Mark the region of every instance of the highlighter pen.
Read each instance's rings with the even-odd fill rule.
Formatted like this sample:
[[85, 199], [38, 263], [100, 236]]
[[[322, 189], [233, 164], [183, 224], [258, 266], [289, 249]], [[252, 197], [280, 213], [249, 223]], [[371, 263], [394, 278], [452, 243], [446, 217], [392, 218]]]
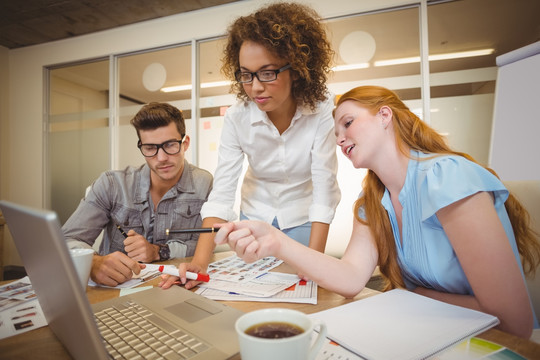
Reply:
[[216, 231], [216, 229], [212, 227], [210, 228], [203, 228], [183, 229], [174, 230], [166, 229], [166, 232], [165, 230], [167, 237], [169, 234], [176, 233], [212, 233]]
[[[179, 277], [178, 269], [176, 267], [169, 265], [168, 266], [153, 264], [145, 264], [147, 269], [153, 271], [158, 271], [162, 273]], [[205, 282], [209, 282], [210, 278], [208, 274], [199, 274], [187, 271], [186, 276], [187, 279], [201, 281]]]
[[[210, 278], [208, 274], [200, 274], [187, 271], [186, 272], [186, 278], [191, 280], [195, 280], [205, 282], [209, 282]], [[176, 276], [178, 276], [178, 269], [175, 269], [161, 265], [160, 267], [159, 265], [158, 271], [162, 272], [162, 273], [171, 275]]]
[[128, 236], [126, 232], [125, 234], [125, 231], [117, 224], [115, 224], [118, 229], [125, 238], [129, 237]]

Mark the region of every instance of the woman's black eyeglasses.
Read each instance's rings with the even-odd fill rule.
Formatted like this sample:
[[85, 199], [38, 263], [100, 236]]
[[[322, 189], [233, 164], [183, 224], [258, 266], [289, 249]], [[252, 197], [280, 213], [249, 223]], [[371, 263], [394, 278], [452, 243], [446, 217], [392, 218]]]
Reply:
[[235, 73], [235, 77], [238, 83], [251, 83], [255, 77], [261, 82], [270, 82], [276, 80], [278, 74], [292, 67], [288, 64], [279, 69], [275, 70], [260, 70], [256, 72], [244, 72], [239, 70]]

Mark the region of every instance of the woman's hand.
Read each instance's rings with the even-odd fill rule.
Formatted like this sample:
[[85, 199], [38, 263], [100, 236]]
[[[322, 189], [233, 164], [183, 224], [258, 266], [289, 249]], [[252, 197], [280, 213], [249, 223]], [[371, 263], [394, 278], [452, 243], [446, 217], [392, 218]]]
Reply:
[[270, 256], [280, 257], [281, 244], [289, 238], [286, 235], [266, 222], [255, 220], [246, 220], [237, 222], [222, 224], [215, 237], [216, 245], [227, 243], [237, 254], [241, 258], [246, 262], [250, 263], [265, 257]]

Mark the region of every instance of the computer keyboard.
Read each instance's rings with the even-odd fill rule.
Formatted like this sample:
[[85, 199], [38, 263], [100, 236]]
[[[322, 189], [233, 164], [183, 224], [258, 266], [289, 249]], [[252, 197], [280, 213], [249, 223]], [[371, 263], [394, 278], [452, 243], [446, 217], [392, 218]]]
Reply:
[[97, 324], [105, 343], [108, 352], [113, 359], [164, 359], [169, 360], [188, 359], [209, 348], [209, 345], [186, 331], [179, 330], [133, 301], [127, 301], [124, 308], [109, 307], [95, 314]]

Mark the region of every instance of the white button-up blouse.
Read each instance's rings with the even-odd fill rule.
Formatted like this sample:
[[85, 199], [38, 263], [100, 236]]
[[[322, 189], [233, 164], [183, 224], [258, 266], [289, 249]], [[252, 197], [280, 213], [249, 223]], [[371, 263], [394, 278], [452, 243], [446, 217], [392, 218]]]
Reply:
[[225, 115], [218, 156], [218, 164], [214, 177], [213, 189], [207, 201], [201, 210], [201, 217], [217, 217], [229, 221], [235, 220], [237, 216], [233, 209], [238, 181], [243, 169], [244, 156], [246, 154], [249, 166], [242, 184], [240, 209], [248, 218], [261, 220], [271, 223], [276, 216], [281, 229], [291, 228], [309, 221], [331, 223], [341, 196], [336, 177], [337, 169], [336, 140], [332, 115], [333, 103], [332, 95], [313, 111], [308, 107], [299, 106], [288, 128], [281, 135], [265, 113], [252, 102], [239, 102], [228, 109]]

